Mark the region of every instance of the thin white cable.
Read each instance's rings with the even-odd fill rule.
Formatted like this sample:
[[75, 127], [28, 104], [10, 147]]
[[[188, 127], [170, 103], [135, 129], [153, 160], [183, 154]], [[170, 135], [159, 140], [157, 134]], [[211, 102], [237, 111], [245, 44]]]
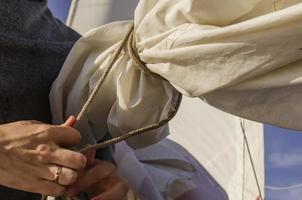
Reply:
[[273, 186], [265, 186], [265, 189], [276, 191], [287, 190], [299, 188], [302, 188], [302, 183], [299, 184], [298, 184], [287, 186], [282, 187], [280, 186], [281, 187]]

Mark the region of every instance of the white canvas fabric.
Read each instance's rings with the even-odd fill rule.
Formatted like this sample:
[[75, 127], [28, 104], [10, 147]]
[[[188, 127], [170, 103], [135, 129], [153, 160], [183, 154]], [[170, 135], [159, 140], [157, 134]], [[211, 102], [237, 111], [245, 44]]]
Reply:
[[[196, 98], [191, 98], [185, 97], [180, 108], [178, 113], [169, 125], [171, 133], [168, 138], [180, 144], [198, 160], [207, 171], [226, 192], [229, 200], [256, 200], [260, 195], [264, 199], [265, 195], [264, 190], [265, 183], [264, 164], [264, 147], [263, 126], [262, 124], [239, 118], [223, 112], [210, 106]], [[251, 158], [248, 152], [247, 143], [251, 152]], [[247, 138], [247, 142], [244, 139], [243, 129]], [[259, 188], [256, 182], [256, 178], [258, 182]], [[207, 190], [211, 190], [208, 186]], [[203, 198], [206, 199], [213, 199], [211, 198]], [[199, 179], [206, 179], [204, 177]], [[201, 173], [204, 175], [207, 173]]]
[[[176, 90], [190, 97], [198, 97], [220, 109], [233, 114], [254, 120], [273, 124], [289, 128], [301, 129], [301, 110], [299, 104], [301, 98], [299, 90], [301, 86], [302, 30], [302, 1], [271, 1], [249, 0], [245, 1], [235, 0], [224, 1], [220, 0], [207, 1], [199, 0], [141, 0], [135, 12], [135, 28], [134, 33], [139, 57], [151, 71], [165, 78], [169, 82], [160, 80], [146, 74], [135, 66], [126, 47], [118, 58], [111, 73], [88, 111], [86, 120], [81, 121], [80, 129], [85, 131], [84, 143], [93, 143], [96, 139], [100, 139], [105, 131], [110, 131], [113, 135], [117, 136], [159, 121], [167, 117], [168, 113], [174, 110], [174, 105], [177, 95]], [[66, 117], [72, 114], [76, 115], [106, 68], [113, 53], [131, 26], [132, 22], [123, 21], [102, 26], [89, 32], [77, 42], [67, 59], [58, 78], [52, 88], [51, 97], [51, 105], [55, 123], [62, 123]], [[167, 135], [168, 131], [166, 126], [126, 141], [135, 149], [157, 142]]]
[[[255, 200], [259, 197], [259, 193], [251, 163], [244, 140], [241, 127], [241, 121], [245, 124], [245, 129], [261, 193], [264, 199], [264, 153], [263, 128], [262, 124], [240, 119], [236, 117], [222, 112], [208, 105], [199, 99], [184, 97], [178, 113], [169, 124], [170, 132], [169, 138], [141, 150], [130, 149], [125, 143], [116, 144], [115, 158], [118, 170], [127, 180], [130, 186], [141, 199], [159, 200], [164, 199], [207, 200], [212, 199]], [[72, 28], [82, 33], [108, 22], [113, 21], [119, 17], [123, 19], [133, 19], [134, 0], [114, 0], [101, 5], [93, 0], [83, 0], [78, 2], [77, 8], [69, 13], [74, 17], [73, 23], [70, 24]], [[102, 10], [105, 10], [106, 16], [99, 16]], [[188, 166], [195, 170], [188, 170]], [[89, 23], [85, 22], [89, 19]]]
[[[157, 144], [141, 149], [133, 150], [124, 143], [117, 144], [115, 155], [118, 169], [121, 174], [126, 177], [131, 187], [141, 199], [157, 199], [196, 200], [207, 199], [255, 200], [259, 195], [257, 186], [243, 137], [239, 118], [221, 112], [204, 103], [197, 98], [189, 98], [185, 97], [177, 115], [170, 123], [170, 136]], [[71, 27], [82, 33], [96, 25], [100, 25], [104, 22], [116, 19], [122, 15], [127, 19], [131, 18], [131, 14], [126, 14], [120, 11], [121, 6], [117, 9], [116, 5], [131, 5], [134, 0], [113, 0], [102, 5], [93, 0], [81, 0], [75, 12], [75, 17]], [[250, 146], [262, 196], [264, 197], [264, 175], [263, 140], [263, 126], [259, 124], [244, 119], [246, 132]], [[243, 20], [288, 6], [289, 1], [275, 3], [262, 1], [267, 3], [260, 3], [250, 12], [239, 20]], [[263, 8], [262, 4], [270, 5], [265, 11], [257, 8]], [[107, 38], [102, 38], [100, 45], [104, 45]], [[103, 95], [103, 99], [99, 98], [100, 104], [107, 98]], [[86, 17], [90, 20], [80, 20]], [[194, 168], [193, 172], [187, 168]], [[105, 13], [107, 16], [99, 16]], [[100, 48], [95, 44], [94, 48]], [[186, 150], [178, 145], [182, 145]]]
[[[168, 138], [146, 148], [133, 150], [124, 143], [116, 145], [115, 157], [119, 171], [128, 181], [132, 188], [141, 199], [146, 200], [160, 199], [180, 200], [260, 200], [265, 198], [264, 187], [264, 153], [263, 128], [262, 124], [257, 123], [241, 119], [218, 110], [197, 99], [185, 97], [181, 105], [178, 113], [169, 125], [171, 133]], [[247, 143], [245, 141], [242, 132], [244, 129], [247, 139]], [[248, 143], [251, 156], [249, 155], [247, 144]]]

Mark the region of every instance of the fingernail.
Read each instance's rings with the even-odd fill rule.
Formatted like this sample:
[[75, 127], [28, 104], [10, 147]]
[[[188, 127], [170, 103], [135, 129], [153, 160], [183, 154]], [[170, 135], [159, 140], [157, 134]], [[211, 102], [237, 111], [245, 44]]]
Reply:
[[71, 127], [75, 124], [76, 120], [77, 119], [73, 116], [70, 116], [65, 122], [63, 125], [66, 126]]

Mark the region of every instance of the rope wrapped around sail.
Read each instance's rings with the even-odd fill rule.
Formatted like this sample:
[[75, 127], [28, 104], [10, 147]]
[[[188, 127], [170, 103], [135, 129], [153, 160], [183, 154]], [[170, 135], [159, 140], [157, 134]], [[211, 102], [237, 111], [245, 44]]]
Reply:
[[[96, 94], [101, 90], [103, 84], [120, 54], [125, 47], [127, 46], [129, 50], [129, 54], [131, 58], [137, 67], [145, 73], [155, 78], [164, 81], [168, 81], [161, 76], [150, 71], [146, 66], [140, 59], [137, 53], [137, 50], [135, 46], [135, 38], [133, 33], [134, 25], [132, 25], [125, 37], [118, 48], [115, 52], [110, 63], [109, 63], [107, 68], [104, 74], [100, 78], [96, 86], [90, 95], [86, 102], [81, 109], [80, 113], [78, 114], [76, 123], [83, 119], [87, 113], [91, 104], [95, 98]], [[129, 138], [145, 133], [145, 132], [159, 128], [167, 124], [176, 114], [179, 108], [182, 98], [182, 94], [178, 92], [178, 98], [175, 106], [173, 110], [169, 113], [167, 118], [162, 120], [158, 122], [129, 132], [125, 134], [115, 138], [93, 145], [88, 145], [84, 148], [78, 151], [82, 153], [90, 149], [100, 149], [123, 141]], [[73, 198], [65, 197], [60, 197], [66, 200], [78, 200], [78, 197]], [[47, 200], [47, 195], [42, 195], [41, 200]]]
[[[77, 118], [78, 121], [82, 119], [83, 115], [88, 111], [90, 105], [94, 99], [96, 94], [97, 94], [112, 68], [122, 50], [126, 47], [126, 43], [129, 50], [129, 54], [131, 58], [134, 62], [137, 67], [147, 74], [155, 78], [164, 81], [168, 81], [161, 76], [150, 71], [146, 66], [140, 59], [137, 53], [137, 50], [135, 46], [135, 38], [133, 33], [134, 29], [134, 25], [132, 25], [125, 37], [120, 46], [116, 51], [106, 71], [99, 81], [83, 107], [80, 112]], [[119, 137], [114, 138], [95, 145], [91, 145], [84, 148], [79, 151], [83, 152], [91, 148], [100, 149], [108, 146], [125, 140], [131, 137], [142, 134], [148, 131], [159, 128], [164, 125], [168, 123], [176, 114], [180, 105], [182, 97], [182, 94], [178, 92], [178, 99], [175, 106], [175, 109], [169, 113], [167, 118], [162, 120], [157, 123], [153, 124], [134, 130]]]

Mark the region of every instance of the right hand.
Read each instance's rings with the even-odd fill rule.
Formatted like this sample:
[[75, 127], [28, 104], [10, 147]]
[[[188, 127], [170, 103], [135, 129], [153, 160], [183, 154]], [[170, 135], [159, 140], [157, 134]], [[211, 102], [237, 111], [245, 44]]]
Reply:
[[[57, 126], [45, 124], [35, 121], [23, 121], [0, 125], [0, 184], [11, 188], [52, 196], [59, 196], [65, 194], [65, 186], [71, 185], [77, 180], [77, 172], [85, 167], [86, 163], [86, 157], [80, 153], [75, 152], [61, 147], [71, 147], [79, 143], [81, 139], [80, 133], [74, 129], [70, 128], [70, 124], [76, 119], [70, 118], [67, 122], [60, 126]], [[62, 171], [57, 181], [55, 179], [58, 165], [62, 166]]]

